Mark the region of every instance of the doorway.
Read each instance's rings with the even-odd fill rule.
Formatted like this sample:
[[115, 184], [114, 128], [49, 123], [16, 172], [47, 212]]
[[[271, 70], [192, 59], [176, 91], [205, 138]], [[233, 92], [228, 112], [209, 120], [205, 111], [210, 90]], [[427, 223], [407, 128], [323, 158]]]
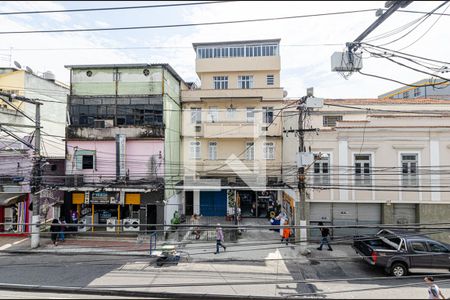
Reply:
[[186, 216], [190, 216], [194, 214], [193, 195], [193, 191], [186, 191], [185, 194], [185, 201], [186, 205], [185, 210], [185, 214]]
[[147, 224], [153, 224], [151, 225], [147, 225], [148, 230], [152, 231], [156, 230], [157, 218], [157, 206], [153, 204], [151, 205], [147, 205]]

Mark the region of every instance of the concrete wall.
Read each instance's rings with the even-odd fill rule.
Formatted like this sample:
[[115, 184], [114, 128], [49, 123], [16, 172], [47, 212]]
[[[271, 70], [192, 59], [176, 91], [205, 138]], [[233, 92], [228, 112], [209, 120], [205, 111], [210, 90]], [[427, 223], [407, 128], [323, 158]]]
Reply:
[[[143, 67], [141, 68], [119, 68], [120, 75], [120, 79], [117, 83], [117, 95], [148, 95], [153, 95], [162, 94], [162, 69], [158, 67], [153, 68], [147, 67]], [[72, 95], [92, 95], [111, 95], [116, 94], [116, 81], [113, 80], [113, 74], [117, 70], [113, 68], [106, 68], [98, 69], [94, 68], [90, 69], [86, 68], [75, 68], [71, 70], [72, 77], [71, 81], [72, 87]], [[147, 68], [150, 72], [149, 76], [145, 76], [143, 72]], [[87, 71], [92, 71], [92, 77], [87, 76]]]
[[[450, 204], [420, 204], [418, 207], [418, 216], [421, 223], [443, 223], [447, 222], [450, 218]], [[428, 234], [430, 237], [434, 239], [448, 243], [450, 243], [450, 230], [445, 230], [440, 229], [436, 230], [428, 229], [429, 230], [422, 230], [430, 232], [433, 231], [437, 231], [437, 233]]]

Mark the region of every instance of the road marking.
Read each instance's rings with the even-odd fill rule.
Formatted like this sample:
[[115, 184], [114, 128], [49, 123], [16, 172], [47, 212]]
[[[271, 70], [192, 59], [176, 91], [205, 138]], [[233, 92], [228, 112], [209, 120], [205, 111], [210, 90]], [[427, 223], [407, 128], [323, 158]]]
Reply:
[[12, 244], [6, 244], [2, 246], [1, 245], [0, 250], [4, 250], [12, 246]]
[[27, 238], [20, 240], [13, 243], [13, 245], [16, 245], [24, 241], [28, 240], [28, 238]]

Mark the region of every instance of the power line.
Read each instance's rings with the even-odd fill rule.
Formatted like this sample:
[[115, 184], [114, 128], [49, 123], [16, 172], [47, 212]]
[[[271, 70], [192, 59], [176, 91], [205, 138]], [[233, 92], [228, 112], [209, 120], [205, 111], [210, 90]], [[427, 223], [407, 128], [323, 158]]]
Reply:
[[219, 21], [213, 22], [193, 23], [179, 24], [157, 25], [137, 26], [121, 27], [99, 28], [73, 29], [63, 29], [41, 30], [12, 31], [6, 31], [0, 32], [1, 35], [10, 34], [22, 34], [45, 33], [56, 33], [79, 32], [107, 31], [126, 30], [150, 29], [171, 28], [201, 26], [219, 25], [228, 24], [234, 24], [254, 22], [272, 21], [281, 20], [295, 19], [327, 16], [352, 14], [357, 13], [372, 12], [377, 10], [375, 9], [366, 9], [362, 10], [355, 10], [335, 12], [322, 13], [301, 15], [293, 16], [275, 17], [267, 18], [249, 19], [229, 21]]
[[61, 13], [83, 12], [100, 11], [122, 10], [139, 9], [162, 8], [172, 7], [189, 6], [201, 5], [216, 4], [232, 2], [238, 2], [236, 1], [212, 1], [210, 2], [195, 2], [183, 3], [169, 4], [151, 5], [137, 6], [115, 7], [91, 8], [71, 9], [51, 10], [29, 11], [4, 12], [0, 12], [0, 15], [14, 15], [35, 14]]

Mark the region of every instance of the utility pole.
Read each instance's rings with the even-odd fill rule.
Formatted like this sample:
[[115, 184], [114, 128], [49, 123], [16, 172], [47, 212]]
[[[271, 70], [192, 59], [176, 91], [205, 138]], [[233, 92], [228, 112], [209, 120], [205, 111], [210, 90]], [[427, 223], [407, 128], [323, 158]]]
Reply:
[[[283, 130], [286, 132], [293, 132], [298, 133], [299, 139], [299, 144], [297, 156], [298, 178], [298, 201], [295, 206], [295, 223], [296, 228], [295, 233], [295, 240], [298, 241], [299, 239], [302, 245], [306, 246], [307, 236], [307, 231], [306, 227], [307, 223], [307, 216], [306, 187], [306, 171], [305, 166], [311, 165], [314, 161], [314, 155], [311, 153], [306, 151], [304, 143], [304, 138], [305, 132], [317, 132], [317, 129], [313, 128], [305, 128], [304, 124], [305, 114], [308, 109], [313, 108], [319, 108], [323, 107], [323, 99], [319, 98], [314, 98], [313, 93], [313, 89], [310, 87], [307, 91], [307, 96], [302, 97], [297, 108], [299, 112], [298, 125], [298, 129]], [[296, 227], [300, 225], [300, 229]]]
[[35, 127], [35, 134], [34, 157], [34, 164], [33, 175], [34, 179], [33, 181], [34, 185], [32, 189], [33, 200], [33, 211], [31, 231], [31, 248], [33, 249], [39, 247], [40, 241], [40, 201], [41, 179], [41, 155], [40, 150], [41, 146], [40, 144], [41, 140], [40, 127], [40, 106], [41, 104], [37, 102], [36, 104]]

